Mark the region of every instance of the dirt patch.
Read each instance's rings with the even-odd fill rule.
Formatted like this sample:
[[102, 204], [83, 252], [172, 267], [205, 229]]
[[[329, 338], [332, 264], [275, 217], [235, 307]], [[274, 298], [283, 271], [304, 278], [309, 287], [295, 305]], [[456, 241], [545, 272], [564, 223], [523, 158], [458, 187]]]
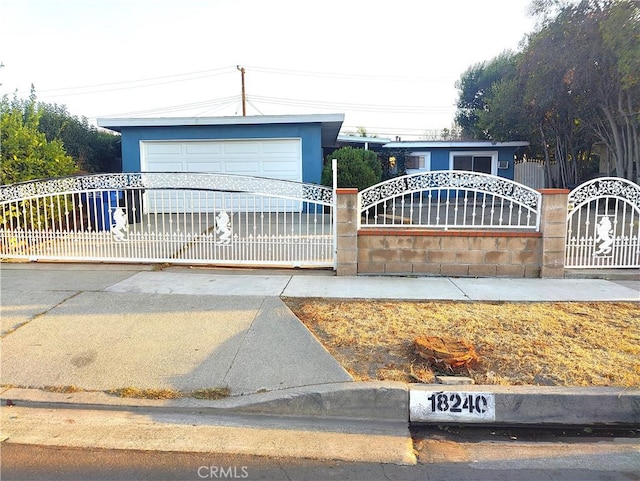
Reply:
[[407, 382], [430, 382], [431, 366], [414, 351], [414, 340], [420, 336], [446, 336], [464, 340], [474, 346], [480, 360], [465, 372], [478, 384], [584, 386], [611, 386], [640, 387], [640, 305], [633, 303], [588, 302], [522, 303], [431, 301], [425, 302], [306, 299], [284, 299], [288, 306], [356, 380], [391, 380]]

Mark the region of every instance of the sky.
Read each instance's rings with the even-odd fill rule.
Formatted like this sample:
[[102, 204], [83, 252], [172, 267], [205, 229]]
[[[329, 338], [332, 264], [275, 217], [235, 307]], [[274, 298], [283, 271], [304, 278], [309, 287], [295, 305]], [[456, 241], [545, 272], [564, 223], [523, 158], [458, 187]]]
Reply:
[[409, 139], [424, 138], [452, 125], [458, 93], [455, 83], [470, 66], [493, 58], [506, 50], [517, 50], [522, 38], [534, 29], [535, 20], [526, 14], [530, 0], [327, 0], [311, 2], [291, 0], [0, 0], [0, 93], [26, 98], [33, 83], [39, 101], [64, 105], [72, 115], [83, 116], [95, 124], [96, 118], [222, 116], [242, 115], [240, 66], [245, 69], [246, 107], [248, 115], [345, 114], [342, 133], [349, 134], [363, 127], [369, 136]]

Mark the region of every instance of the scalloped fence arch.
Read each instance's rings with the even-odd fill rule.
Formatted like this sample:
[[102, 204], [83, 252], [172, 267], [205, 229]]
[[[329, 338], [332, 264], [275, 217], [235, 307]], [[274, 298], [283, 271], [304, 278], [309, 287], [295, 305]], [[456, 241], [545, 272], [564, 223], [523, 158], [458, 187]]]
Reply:
[[0, 257], [24, 259], [201, 264], [228, 266], [333, 267], [335, 255], [334, 214], [334, 189], [318, 185], [265, 178], [209, 173], [159, 172], [124, 173], [83, 175], [40, 180], [0, 186]]
[[360, 227], [406, 228], [411, 227], [442, 229], [532, 230], [538, 232], [540, 224], [541, 193], [531, 188], [508, 179], [487, 174], [464, 171], [432, 171], [407, 175], [385, 181], [362, 191], [358, 195], [360, 214]]
[[640, 186], [626, 179], [611, 177], [602, 177], [585, 182], [569, 193], [568, 203], [567, 234], [565, 256], [565, 267], [577, 269], [640, 268]]

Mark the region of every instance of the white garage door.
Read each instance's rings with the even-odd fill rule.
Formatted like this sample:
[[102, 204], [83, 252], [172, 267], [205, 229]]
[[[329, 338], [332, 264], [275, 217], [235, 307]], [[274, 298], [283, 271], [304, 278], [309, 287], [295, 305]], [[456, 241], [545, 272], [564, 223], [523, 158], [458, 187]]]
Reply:
[[192, 141], [143, 141], [141, 147], [141, 166], [143, 171], [208, 172], [247, 175], [274, 178], [285, 180], [302, 181], [302, 168], [301, 139], [253, 139], [249, 140]]
[[[264, 177], [285, 180], [302, 181], [302, 164], [301, 139], [253, 139], [249, 140], [172, 141], [141, 141], [141, 170], [149, 172], [207, 172]], [[146, 210], [170, 212], [183, 211], [187, 209], [210, 210], [219, 210], [225, 202], [219, 197], [213, 197], [207, 194], [185, 196], [173, 191], [157, 191], [147, 197]], [[240, 207], [237, 200], [231, 202], [235, 205], [227, 207]]]

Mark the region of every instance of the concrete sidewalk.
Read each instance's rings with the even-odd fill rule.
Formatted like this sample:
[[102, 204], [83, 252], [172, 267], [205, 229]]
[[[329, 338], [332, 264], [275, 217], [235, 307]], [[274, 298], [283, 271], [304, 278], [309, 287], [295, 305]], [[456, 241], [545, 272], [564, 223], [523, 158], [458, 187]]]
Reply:
[[130, 387], [187, 391], [225, 386], [235, 395], [312, 385], [352, 381], [351, 377], [328, 353], [282, 302], [281, 297], [353, 298], [481, 301], [640, 301], [640, 282], [622, 284], [598, 279], [507, 279], [364, 277], [334, 277], [325, 272], [271, 273], [175, 268], [165, 271], [140, 270], [133, 266], [52, 264], [3, 264], [0, 272], [2, 301], [2, 383], [19, 386], [73, 386], [87, 390], [106, 390]]
[[[327, 352], [278, 297], [274, 287], [281, 290], [288, 277], [212, 276], [188, 272], [184, 273], [144, 272], [113, 270], [76, 270], [69, 266], [51, 266], [47, 269], [22, 267], [2, 269], [2, 383], [18, 386], [74, 386], [80, 389], [105, 391], [127, 387], [189, 391], [226, 386], [236, 395], [316, 384], [351, 381], [351, 377]], [[131, 287], [131, 282], [139, 284], [142, 279], [142, 288]]]
[[[410, 386], [397, 383], [356, 383], [282, 302], [281, 297], [304, 297], [483, 301], [640, 301], [640, 282], [591, 279], [496, 279], [370, 277], [335, 277], [329, 271], [261, 271], [170, 268], [161, 271], [139, 266], [61, 264], [1, 264], [0, 271], [2, 334], [2, 398], [17, 404], [16, 409], [3, 407], [3, 437], [13, 442], [65, 442], [69, 445], [97, 442], [101, 413], [105, 420], [104, 446], [145, 449], [143, 441], [152, 436], [154, 450], [165, 438], [164, 449], [205, 451], [212, 449], [211, 436], [225, 441], [232, 451], [221, 451], [222, 441], [215, 451], [271, 455], [274, 445], [246, 427], [253, 423], [290, 447], [289, 456], [321, 457], [322, 443], [336, 447], [324, 453], [335, 459], [413, 462], [408, 429]], [[614, 404], [618, 422], [640, 421], [640, 394], [637, 390], [599, 389], [587, 403], [588, 389], [553, 392], [548, 412], [554, 412], [553, 422], [594, 421], [579, 407], [598, 406]], [[218, 401], [201, 401], [191, 398], [163, 401], [118, 398], [105, 391], [127, 387], [192, 391], [227, 386], [232, 397]], [[495, 402], [510, 405], [496, 410], [512, 423], [523, 414], [517, 406], [537, 406], [531, 397], [545, 388], [524, 391], [495, 392]], [[199, 427], [191, 442], [175, 440], [194, 423]], [[571, 415], [563, 418], [557, 412], [571, 398]], [[526, 419], [529, 424], [545, 420], [545, 409]], [[50, 420], [48, 429], [33, 430], [42, 420]], [[70, 385], [80, 392], [51, 392]], [[293, 427], [300, 416], [308, 420], [308, 425]], [[265, 414], [283, 417], [278, 421], [260, 419]], [[487, 393], [490, 387], [466, 387]], [[228, 425], [230, 414], [241, 416]], [[377, 448], [366, 449], [366, 444], [378, 442]], [[149, 435], [141, 437], [136, 426]]]

